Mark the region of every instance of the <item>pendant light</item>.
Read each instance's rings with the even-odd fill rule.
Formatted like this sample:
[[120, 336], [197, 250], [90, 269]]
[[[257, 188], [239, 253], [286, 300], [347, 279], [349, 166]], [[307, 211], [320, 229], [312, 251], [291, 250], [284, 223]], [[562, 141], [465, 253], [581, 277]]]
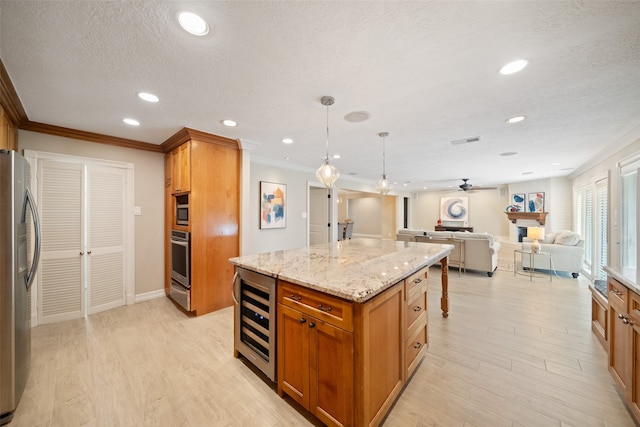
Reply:
[[385, 152], [385, 138], [390, 134], [387, 132], [380, 132], [378, 135], [382, 138], [383, 142], [382, 158], [383, 162], [383, 170], [381, 178], [378, 181], [376, 187], [377, 191], [382, 195], [386, 195], [392, 189], [392, 185], [387, 179], [386, 175]]
[[323, 96], [321, 99], [321, 103], [327, 107], [327, 125], [326, 130], [327, 134], [326, 141], [326, 156], [321, 166], [316, 170], [316, 178], [326, 187], [330, 189], [338, 179], [340, 175], [339, 170], [329, 163], [329, 106], [334, 104], [334, 98], [330, 96]]

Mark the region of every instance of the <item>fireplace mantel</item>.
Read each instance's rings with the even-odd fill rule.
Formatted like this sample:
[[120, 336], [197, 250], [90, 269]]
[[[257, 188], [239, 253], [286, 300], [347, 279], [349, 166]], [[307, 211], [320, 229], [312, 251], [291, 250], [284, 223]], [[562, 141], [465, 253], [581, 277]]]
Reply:
[[544, 225], [547, 213], [548, 212], [505, 212], [511, 222], [515, 224], [518, 219], [527, 220], [533, 220], [538, 221], [539, 225]]

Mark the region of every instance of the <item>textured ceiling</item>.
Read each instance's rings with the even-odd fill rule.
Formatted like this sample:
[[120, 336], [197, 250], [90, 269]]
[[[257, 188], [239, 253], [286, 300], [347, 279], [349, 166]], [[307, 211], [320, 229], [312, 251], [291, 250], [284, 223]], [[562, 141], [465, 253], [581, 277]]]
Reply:
[[[260, 1], [171, 2], [163, 1], [4, 1], [0, 1], [0, 55], [30, 120], [156, 144], [160, 144], [184, 126], [258, 144], [252, 155], [311, 168], [318, 167], [325, 152], [326, 108], [319, 101], [324, 94], [336, 97], [329, 111], [330, 151], [343, 157], [333, 162], [343, 174], [375, 182], [382, 170], [380, 131], [387, 131], [387, 175], [410, 190], [460, 183], [464, 177], [474, 184], [492, 185], [566, 175], [594, 157], [624, 135], [640, 131], [640, 2], [596, 1], [392, 1], [368, 2]], [[212, 31], [202, 39], [183, 32], [176, 22], [176, 11], [195, 11], [207, 20]], [[503, 64], [519, 58], [529, 59], [529, 66], [520, 73], [504, 77], [497, 72]], [[371, 119], [356, 124], [343, 120], [346, 113], [367, 110]], [[146, 104], [134, 95], [141, 90], [159, 95], [159, 104]], [[478, 136], [480, 142], [454, 146], [450, 141]], [[124, 117], [136, 117], [142, 125], [134, 129], [122, 123]], [[521, 114], [528, 118], [522, 123], [507, 125], [505, 119]], [[235, 119], [240, 126], [230, 129], [219, 124], [225, 117]], [[294, 145], [282, 144], [283, 137], [294, 138]], [[504, 158], [499, 153], [514, 151], [518, 155]]]

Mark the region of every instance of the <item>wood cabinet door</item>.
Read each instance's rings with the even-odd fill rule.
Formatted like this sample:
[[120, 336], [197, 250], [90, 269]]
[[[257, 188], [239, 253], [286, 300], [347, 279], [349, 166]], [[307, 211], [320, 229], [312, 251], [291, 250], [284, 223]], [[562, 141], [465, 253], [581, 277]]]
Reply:
[[618, 315], [624, 315], [627, 313], [620, 313], [618, 307], [610, 303], [609, 308], [609, 370], [623, 395], [628, 399], [630, 398], [630, 385], [632, 374], [632, 359], [631, 337], [632, 329], [629, 325], [625, 323], [623, 318], [618, 317]]
[[632, 329], [632, 348], [633, 354], [631, 355], [632, 369], [632, 375], [630, 387], [630, 408], [636, 419], [640, 419], [640, 325], [634, 323], [630, 329]]
[[191, 145], [190, 142], [185, 142], [171, 152], [172, 164], [172, 192], [175, 193], [190, 192], [191, 162], [190, 150]]
[[346, 426], [353, 425], [354, 413], [354, 353], [353, 334], [321, 321], [311, 318], [308, 324], [310, 353], [309, 372], [310, 376], [309, 409], [316, 417], [328, 426]]
[[278, 390], [281, 395], [283, 391], [305, 408], [309, 408], [309, 325], [312, 319], [300, 312], [279, 303], [278, 308], [278, 344]]

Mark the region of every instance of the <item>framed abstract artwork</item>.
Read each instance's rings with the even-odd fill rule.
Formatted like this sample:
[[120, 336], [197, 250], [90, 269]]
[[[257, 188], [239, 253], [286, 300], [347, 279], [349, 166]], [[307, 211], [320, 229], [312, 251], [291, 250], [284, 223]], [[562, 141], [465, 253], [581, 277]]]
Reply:
[[516, 208], [517, 213], [518, 212], [524, 212], [527, 210], [525, 209], [526, 203], [525, 195], [524, 193], [520, 194], [516, 193], [511, 195], [511, 206]]
[[535, 193], [529, 193], [527, 199], [527, 207], [526, 212], [544, 212], [545, 194], [544, 192], [537, 192]]
[[262, 181], [260, 183], [260, 229], [286, 228], [286, 184], [274, 183]]
[[461, 221], [468, 222], [468, 197], [441, 197], [440, 204], [440, 217], [442, 221]]

